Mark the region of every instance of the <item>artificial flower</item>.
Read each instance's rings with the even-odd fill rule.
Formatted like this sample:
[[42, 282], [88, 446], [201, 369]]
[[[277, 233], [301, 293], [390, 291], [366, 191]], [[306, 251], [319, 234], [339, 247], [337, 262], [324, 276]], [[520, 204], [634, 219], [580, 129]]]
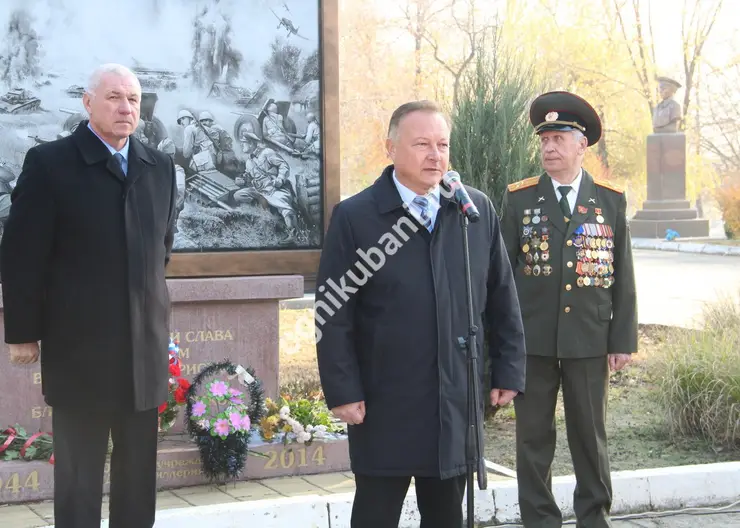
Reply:
[[218, 397], [221, 396], [225, 396], [227, 392], [227, 386], [224, 382], [220, 381], [216, 381], [211, 384], [210, 391], [213, 395]]
[[219, 436], [224, 436], [228, 435], [229, 431], [229, 424], [228, 420], [222, 418], [217, 420], [214, 426], [215, 431]]
[[192, 411], [192, 415], [198, 417], [203, 416], [206, 410], [206, 404], [199, 400], [194, 405], [193, 403]]
[[169, 371], [172, 376], [176, 377], [181, 376], [181, 368], [179, 364], [175, 363], [169, 365]]
[[231, 412], [229, 415], [229, 420], [231, 427], [235, 429], [235, 430], [239, 430], [241, 427], [242, 421], [242, 417], [240, 413], [236, 412]]

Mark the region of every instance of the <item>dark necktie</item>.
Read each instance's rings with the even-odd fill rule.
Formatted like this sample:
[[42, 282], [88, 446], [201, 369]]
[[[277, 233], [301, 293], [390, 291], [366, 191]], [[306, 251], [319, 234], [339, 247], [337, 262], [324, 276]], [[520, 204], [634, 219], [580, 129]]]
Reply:
[[571, 219], [571, 213], [570, 206], [567, 199], [567, 194], [571, 191], [572, 187], [568, 186], [561, 186], [557, 188], [561, 194], [561, 199], [560, 197], [559, 204], [561, 209], [566, 219]]
[[118, 152], [114, 154], [114, 158], [116, 159], [119, 164], [125, 176], [127, 172], [125, 167], [124, 162], [125, 161], [123, 155]]

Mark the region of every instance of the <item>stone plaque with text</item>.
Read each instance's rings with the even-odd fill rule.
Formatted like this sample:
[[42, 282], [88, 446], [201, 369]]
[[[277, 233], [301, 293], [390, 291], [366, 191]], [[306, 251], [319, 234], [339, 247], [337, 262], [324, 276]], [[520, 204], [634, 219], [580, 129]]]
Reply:
[[[184, 377], [190, 380], [209, 363], [229, 359], [234, 363], [253, 367], [263, 384], [266, 395], [273, 398], [277, 396], [279, 357], [279, 300], [303, 295], [302, 277], [298, 276], [278, 277], [248, 277], [217, 279], [176, 279], [168, 282], [172, 303], [171, 336], [180, 340]], [[4, 343], [4, 329], [0, 317], [0, 387], [4, 388], [0, 402], [0, 429], [18, 424], [30, 432], [52, 432], [51, 418], [53, 409], [45, 404], [42, 392], [40, 367], [38, 363], [28, 366], [10, 365], [7, 347]], [[184, 431], [182, 412], [171, 432], [175, 433]], [[161, 354], [168, 353], [165, 343]]]
[[[282, 443], [267, 444], [259, 441], [259, 435], [255, 433], [252, 448], [266, 455], [261, 457], [250, 454], [240, 481], [286, 476], [292, 476], [344, 471], [350, 470], [348, 444], [345, 439], [315, 442], [308, 446], [293, 444], [284, 447]], [[53, 472], [54, 466], [47, 461], [14, 461], [0, 463], [0, 504], [28, 502], [52, 499], [54, 485]], [[204, 476], [197, 447], [186, 438], [174, 434], [172, 439], [163, 440], [160, 445], [156, 470], [157, 474], [158, 488], [162, 490], [209, 484], [208, 479]], [[110, 461], [105, 464], [104, 493], [108, 493], [110, 484]]]

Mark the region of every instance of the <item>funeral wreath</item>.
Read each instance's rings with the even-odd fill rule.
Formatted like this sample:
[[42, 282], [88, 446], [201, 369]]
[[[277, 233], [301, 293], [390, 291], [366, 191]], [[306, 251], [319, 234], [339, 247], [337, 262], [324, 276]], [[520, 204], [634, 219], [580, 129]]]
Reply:
[[[186, 413], [185, 422], [189, 434], [198, 446], [204, 473], [211, 481], [220, 481], [230, 478], [235, 479], [239, 477], [245, 465], [247, 456], [250, 451], [248, 448], [252, 425], [258, 423], [263, 418], [265, 401], [262, 384], [251, 367], [238, 366], [228, 360], [207, 365], [194, 379], [186, 394]], [[259, 456], [265, 456], [260, 453], [251, 452]]]

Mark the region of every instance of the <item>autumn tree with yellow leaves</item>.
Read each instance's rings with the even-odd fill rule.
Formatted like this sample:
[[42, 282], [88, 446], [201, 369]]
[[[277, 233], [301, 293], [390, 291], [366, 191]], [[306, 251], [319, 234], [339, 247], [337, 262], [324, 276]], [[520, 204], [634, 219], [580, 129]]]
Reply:
[[[683, 61], [675, 65], [655, 64], [655, 30], [660, 21], [650, 0], [599, 0], [585, 3], [568, 0], [503, 0], [486, 2], [467, 0], [400, 0], [396, 2], [373, 1], [363, 2], [340, 2], [340, 74], [342, 194], [352, 194], [373, 182], [388, 161], [384, 148], [387, 123], [393, 108], [411, 99], [434, 98], [455, 114], [455, 97], [471, 79], [482, 61], [515, 64], [521, 70], [532, 69], [531, 84], [542, 91], [567, 90], [577, 93], [593, 104], [603, 121], [603, 138], [587, 155], [585, 168], [596, 176], [606, 178], [626, 188], [632, 210], [640, 207], [646, 193], [646, 138], [652, 131], [652, 110], [658, 100], [656, 76], [668, 68], [684, 87], [679, 99], [685, 112], [685, 131], [689, 145], [686, 187], [691, 199], [703, 188], [716, 185], [716, 171], [722, 171], [722, 156], [732, 155], [733, 140], [721, 136], [729, 131], [728, 121], [709, 116], [705, 109], [718, 107], [707, 80], [712, 69], [707, 64], [706, 45], [713, 37], [716, 22], [727, 9], [722, 0], [684, 0], [676, 3], [681, 23], [669, 34]], [[459, 150], [466, 147], [452, 143], [453, 158], [460, 162]], [[463, 180], [470, 178], [460, 169]], [[528, 106], [519, 104], [519, 113]], [[722, 154], [715, 152], [721, 144]]]

